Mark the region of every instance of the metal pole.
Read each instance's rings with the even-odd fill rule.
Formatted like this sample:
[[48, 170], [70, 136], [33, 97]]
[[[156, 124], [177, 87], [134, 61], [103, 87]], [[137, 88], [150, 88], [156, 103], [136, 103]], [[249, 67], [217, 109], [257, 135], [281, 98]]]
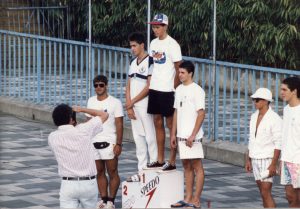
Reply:
[[[147, 24], [147, 50], [150, 55], [150, 24]], [[151, 20], [151, 0], [148, 0], [147, 16], [147, 22], [150, 22]]]
[[213, 132], [214, 140], [217, 140], [217, 131], [218, 125], [216, 119], [218, 117], [217, 108], [217, 90], [219, 90], [215, 87], [217, 86], [216, 83], [217, 82], [216, 75], [217, 75], [216, 72], [216, 0], [214, 0], [213, 7], [213, 58], [213, 68], [214, 82], [213, 80], [214, 86], [214, 108], [213, 115], [214, 113], [213, 122], [214, 120]]
[[89, 58], [88, 63], [89, 61], [88, 74], [88, 82], [87, 80], [88, 84], [87, 84], [88, 86], [88, 97], [92, 96], [91, 95], [91, 69], [92, 71], [91, 66], [91, 45], [92, 47], [91, 40], [91, 32], [92, 34], [91, 27], [91, 0], [89, 0], [89, 20], [88, 18], [89, 24], [88, 23], [89, 27]]

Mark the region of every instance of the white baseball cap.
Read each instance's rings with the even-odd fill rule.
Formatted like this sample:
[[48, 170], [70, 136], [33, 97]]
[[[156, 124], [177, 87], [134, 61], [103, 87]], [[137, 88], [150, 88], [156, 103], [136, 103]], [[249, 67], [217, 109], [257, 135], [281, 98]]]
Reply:
[[268, 101], [271, 102], [273, 101], [272, 97], [272, 93], [269, 89], [265, 88], [261, 88], [257, 89], [255, 93], [252, 96], [251, 94], [251, 98], [260, 98]]
[[147, 23], [149, 24], [154, 25], [168, 25], [168, 19], [167, 15], [160, 13], [162, 14], [156, 14], [151, 22]]

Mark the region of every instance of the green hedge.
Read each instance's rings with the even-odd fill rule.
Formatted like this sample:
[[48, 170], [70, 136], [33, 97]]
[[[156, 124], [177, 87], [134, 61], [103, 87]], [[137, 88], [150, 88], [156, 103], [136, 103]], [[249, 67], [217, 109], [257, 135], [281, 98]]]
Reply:
[[[300, 16], [300, 0], [217, 0], [217, 60], [221, 60], [233, 62], [276, 67], [281, 68], [300, 69], [300, 34], [299, 30]], [[175, 38], [180, 44], [184, 55], [203, 58], [210, 58], [212, 50], [212, 12], [213, 0], [152, 0], [152, 19], [154, 13], [161, 12], [167, 14], [170, 22], [169, 30], [169, 34]], [[147, 23], [147, 0], [94, 0], [92, 3], [92, 20], [93, 41], [99, 43], [117, 46], [128, 47], [127, 37], [130, 32], [137, 31], [143, 31], [146, 33]], [[84, 40], [87, 36], [87, 27], [88, 7], [86, 0], [65, 1], [71, 8], [73, 37]]]

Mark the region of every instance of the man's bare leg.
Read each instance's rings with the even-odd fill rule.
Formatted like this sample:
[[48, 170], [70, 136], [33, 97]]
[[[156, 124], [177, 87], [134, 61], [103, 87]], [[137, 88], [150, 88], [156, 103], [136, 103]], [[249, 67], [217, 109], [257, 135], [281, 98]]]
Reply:
[[154, 122], [156, 134], [157, 145], [158, 151], [158, 156], [157, 158], [159, 163], [164, 163], [164, 159], [165, 143], [165, 135], [164, 120], [163, 116], [158, 114], [155, 114], [154, 117]]

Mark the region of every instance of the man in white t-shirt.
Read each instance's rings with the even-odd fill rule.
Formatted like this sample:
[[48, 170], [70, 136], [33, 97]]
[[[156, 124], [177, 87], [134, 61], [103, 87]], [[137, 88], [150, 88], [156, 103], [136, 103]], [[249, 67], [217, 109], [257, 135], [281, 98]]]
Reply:
[[[53, 151], [58, 164], [58, 172], [61, 179], [61, 185], [59, 194], [60, 204], [60, 208], [95, 208], [97, 203], [98, 194], [97, 183], [95, 177], [97, 171], [95, 165], [92, 147], [92, 138], [97, 134], [103, 130], [103, 123], [108, 119], [108, 114], [102, 111], [100, 111], [77, 107], [72, 108], [65, 104], [61, 104], [56, 106], [52, 113], [53, 122], [59, 128], [49, 134], [48, 143], [52, 151]], [[75, 112], [81, 112], [88, 113], [94, 116], [90, 121], [77, 125], [76, 124], [76, 116]]]
[[269, 207], [273, 208], [276, 207], [271, 191], [272, 189], [273, 178], [276, 174], [276, 169], [278, 160], [280, 156], [281, 145], [282, 135], [282, 120], [278, 114], [272, 110], [272, 109], [269, 105], [273, 100], [271, 91], [266, 88], [259, 88], [251, 97], [257, 110], [256, 112], [251, 115], [250, 124], [249, 144], [248, 146], [249, 150], [249, 154], [247, 156], [245, 168], [247, 172], [253, 171], [254, 176], [262, 198], [263, 202], [263, 206], [269, 208]]
[[285, 107], [283, 113], [283, 125], [282, 140], [281, 169], [281, 184], [285, 185], [286, 195], [289, 205], [289, 207], [296, 207], [300, 208], [300, 77], [290, 77], [282, 80], [281, 91], [281, 95], [282, 99], [288, 103]]
[[[96, 109], [101, 110], [108, 112], [109, 116], [106, 122], [103, 126], [103, 131], [94, 137], [93, 141], [97, 171], [97, 179], [99, 191], [101, 199], [98, 203], [97, 207], [100, 208], [106, 207], [107, 208], [114, 208], [114, 202], [120, 183], [120, 178], [118, 172], [118, 157], [121, 153], [122, 149], [123, 125], [123, 110], [122, 105], [120, 100], [108, 94], [107, 90], [107, 86], [108, 82], [107, 77], [102, 75], [99, 75], [94, 78], [93, 83], [96, 92], [96, 96], [89, 98], [87, 105], [88, 108]], [[106, 170], [109, 177], [109, 181], [106, 176]]]
[[172, 118], [174, 111], [173, 105], [174, 103], [174, 90], [179, 84], [178, 73], [179, 65], [182, 59], [181, 50], [179, 44], [171, 37], [167, 34], [168, 22], [168, 17], [164, 14], [157, 14], [151, 23], [153, 32], [157, 38], [151, 41], [150, 48], [150, 55], [153, 59], [154, 63], [153, 72], [151, 78], [149, 90], [148, 113], [153, 114], [155, 127], [158, 150], [158, 161], [148, 165], [148, 168], [157, 168], [162, 167], [162, 171], [171, 171], [176, 169], [175, 161], [176, 159], [176, 149], [171, 148], [171, 150], [169, 162], [164, 163], [165, 136], [164, 117], [166, 117], [166, 124], [170, 132], [171, 131], [172, 125]]
[[[201, 208], [200, 197], [203, 189], [204, 179], [204, 171], [201, 158], [204, 158], [202, 143], [202, 139], [204, 134], [202, 126], [205, 116], [205, 92], [200, 86], [193, 82], [193, 77], [195, 68], [192, 62], [188, 61], [183, 61], [179, 67], [179, 79], [183, 83], [176, 88], [174, 105], [175, 111], [173, 117], [173, 121], [171, 135], [171, 144], [172, 148], [176, 148], [178, 144], [179, 154], [184, 168], [185, 184], [185, 191], [186, 191], [184, 200], [181, 200], [170, 206], [176, 208], [180, 207], [197, 208]], [[193, 192], [193, 187], [196, 190]]]
[[149, 85], [153, 67], [153, 58], [148, 55], [145, 50], [145, 36], [141, 33], [133, 33], [129, 35], [129, 41], [132, 53], [136, 57], [131, 60], [128, 75], [128, 79], [126, 89], [126, 108], [128, 116], [131, 120], [133, 136], [136, 146], [136, 154], [138, 161], [138, 170], [141, 170], [147, 166], [148, 154], [149, 152], [150, 163], [157, 162], [157, 144], [156, 140], [155, 129], [152, 115], [147, 113]]

